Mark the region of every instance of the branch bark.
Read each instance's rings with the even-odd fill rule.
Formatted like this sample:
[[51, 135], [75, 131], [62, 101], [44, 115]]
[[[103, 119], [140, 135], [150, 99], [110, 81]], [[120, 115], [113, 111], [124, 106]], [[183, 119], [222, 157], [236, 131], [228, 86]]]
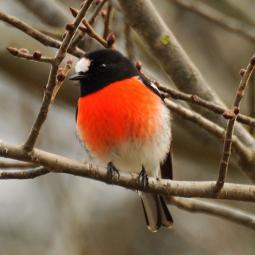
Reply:
[[90, 164], [83, 164], [77, 161], [70, 159], [61, 156], [36, 149], [30, 152], [25, 151], [23, 147], [11, 145], [0, 142], [0, 156], [32, 163], [42, 166], [51, 171], [51, 172], [64, 173], [90, 178], [134, 190], [142, 190], [142, 191], [160, 194], [167, 196], [198, 197], [224, 199], [255, 202], [255, 185], [250, 185], [234, 184], [226, 183], [219, 193], [214, 193], [215, 182], [209, 181], [205, 182], [193, 181], [175, 181], [162, 179], [160, 180], [149, 177], [148, 180], [148, 186], [146, 187], [138, 183], [138, 175], [120, 172], [120, 176], [113, 176], [113, 178], [109, 180], [109, 176], [105, 168], [93, 166]]

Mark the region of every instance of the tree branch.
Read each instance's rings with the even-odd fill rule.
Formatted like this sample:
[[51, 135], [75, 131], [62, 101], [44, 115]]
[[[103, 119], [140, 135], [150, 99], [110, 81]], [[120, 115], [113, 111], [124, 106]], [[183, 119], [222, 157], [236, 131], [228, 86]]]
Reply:
[[54, 58], [42, 56], [41, 52], [37, 51], [36, 51], [32, 54], [26, 49], [25, 48], [19, 49], [12, 47], [7, 47], [7, 50], [14, 56], [21, 58], [38, 62], [49, 63], [53, 64], [52, 63], [54, 62]]
[[253, 43], [255, 42], [255, 38], [254, 27], [248, 24], [243, 23], [240, 21], [234, 18], [220, 12], [206, 4], [200, 1], [199, 4], [197, 1], [177, 0], [170, 0], [173, 2], [177, 5], [187, 10], [195, 13], [204, 18], [225, 29], [229, 31], [240, 35], [247, 39]]
[[217, 195], [214, 191], [215, 182], [176, 181], [163, 179], [159, 180], [155, 178], [148, 177], [148, 185], [146, 188], [138, 182], [138, 174], [125, 173], [121, 172], [119, 176], [115, 176], [110, 180], [105, 168], [93, 166], [90, 164], [83, 164], [77, 161], [36, 149], [30, 152], [25, 151], [22, 146], [15, 146], [0, 142], [0, 156], [32, 163], [42, 166], [48, 169], [52, 172], [65, 173], [93, 179], [120, 186], [134, 190], [138, 190], [170, 196], [195, 197], [213, 198], [234, 200], [255, 202], [255, 185], [250, 185], [234, 184], [226, 183]]
[[[190, 94], [184, 93], [180, 91], [169, 87], [162, 86], [156, 81], [152, 81], [158, 86], [159, 90], [165, 93], [164, 96], [166, 97], [170, 97], [174, 99], [186, 101], [206, 108], [207, 109], [217, 114], [223, 115], [224, 113], [228, 111], [229, 110], [215, 103], [205, 100], [202, 98], [194, 94]], [[244, 124], [248, 125], [252, 127], [255, 127], [255, 119], [248, 116], [242, 114], [238, 114], [237, 117], [237, 121]]]
[[[2, 12], [0, 12], [0, 20], [1, 20], [24, 32], [25, 33], [41, 43], [46, 46], [56, 48], [60, 48], [61, 44], [61, 42], [37, 30], [24, 22], [20, 20], [15, 17], [8, 15]], [[84, 55], [84, 51], [83, 51], [77, 47], [68, 49], [68, 52], [73, 55], [79, 58], [80, 57]]]
[[240, 110], [240, 105], [242, 98], [243, 98], [246, 86], [248, 83], [252, 73], [254, 69], [255, 61], [255, 55], [251, 60], [247, 68], [244, 72], [238, 88], [236, 94], [233, 107], [232, 110], [225, 113], [225, 117], [229, 119], [226, 130], [224, 141], [222, 157], [220, 162], [220, 166], [218, 179], [215, 187], [215, 191], [217, 192], [223, 187], [225, 180], [228, 168], [229, 161], [231, 153], [232, 143], [232, 139], [234, 128], [235, 123]]
[[0, 170], [0, 179], [30, 179], [38, 177], [46, 174], [50, 172], [50, 171], [43, 167], [37, 167], [37, 168], [22, 170], [12, 170], [6, 171]]
[[168, 202], [176, 206], [181, 209], [194, 213], [205, 213], [213, 216], [217, 216], [229, 221], [239, 224], [252, 229], [255, 229], [255, 215], [247, 213], [243, 211], [235, 209], [230, 207], [212, 203], [201, 201], [196, 199], [172, 197], [168, 199]]

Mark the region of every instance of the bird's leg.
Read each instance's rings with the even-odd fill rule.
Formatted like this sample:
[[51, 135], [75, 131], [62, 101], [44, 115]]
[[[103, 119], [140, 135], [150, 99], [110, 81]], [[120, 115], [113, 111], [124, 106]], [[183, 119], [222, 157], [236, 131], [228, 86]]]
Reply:
[[112, 181], [112, 180], [114, 176], [115, 174], [119, 180], [120, 175], [118, 169], [114, 166], [112, 162], [109, 162], [107, 165], [107, 175], [110, 181]]
[[138, 176], [138, 183], [143, 186], [143, 188], [149, 187], [148, 186], [148, 176], [144, 167], [143, 165], [142, 168], [142, 169]]

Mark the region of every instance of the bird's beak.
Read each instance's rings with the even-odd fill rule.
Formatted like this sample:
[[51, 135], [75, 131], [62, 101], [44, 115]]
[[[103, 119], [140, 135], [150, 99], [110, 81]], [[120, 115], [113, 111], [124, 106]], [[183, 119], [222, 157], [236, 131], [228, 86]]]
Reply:
[[86, 75], [87, 74], [83, 73], [79, 72], [81, 73], [76, 73], [70, 76], [69, 75], [69, 80], [80, 80], [86, 77]]

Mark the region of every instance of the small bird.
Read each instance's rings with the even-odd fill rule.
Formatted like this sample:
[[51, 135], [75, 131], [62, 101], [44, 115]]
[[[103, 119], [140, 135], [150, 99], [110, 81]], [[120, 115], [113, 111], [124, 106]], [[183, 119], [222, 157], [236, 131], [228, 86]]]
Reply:
[[[78, 101], [76, 117], [78, 135], [82, 141], [91, 159], [104, 165], [110, 173], [118, 170], [130, 172], [139, 174], [140, 180], [146, 185], [146, 175], [158, 178], [172, 179], [172, 165], [170, 148], [171, 142], [171, 138], [170, 113], [163, 100], [157, 87], [140, 72], [131, 61], [116, 50], [110, 49], [102, 49], [85, 54], [77, 63], [75, 67], [75, 74], [70, 76], [70, 80], [79, 80], [80, 84], [80, 96]], [[168, 227], [172, 226], [173, 220], [166, 204], [164, 196], [142, 192], [138, 192], [141, 198], [143, 208], [147, 225], [150, 231], [156, 232], [161, 226]]]

